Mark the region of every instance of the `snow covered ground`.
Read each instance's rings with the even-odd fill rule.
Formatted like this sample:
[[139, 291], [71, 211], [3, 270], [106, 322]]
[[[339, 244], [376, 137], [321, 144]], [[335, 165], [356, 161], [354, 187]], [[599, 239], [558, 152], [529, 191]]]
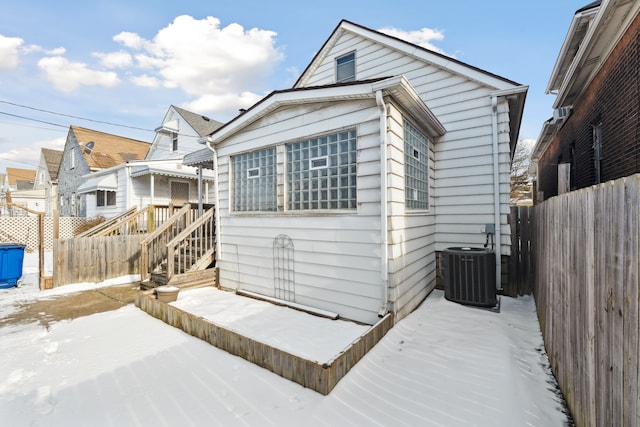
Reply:
[[[532, 298], [502, 298], [502, 310], [499, 314], [463, 306], [445, 300], [441, 291], [434, 291], [416, 311], [396, 325], [342, 380], [328, 396], [321, 395], [211, 346], [153, 318], [131, 305], [118, 310], [55, 323], [48, 330], [36, 324], [0, 327], [0, 424], [10, 426], [66, 426], [73, 425], [110, 426], [239, 425], [318, 426], [367, 425], [390, 426], [562, 426], [568, 422], [548, 367]], [[108, 284], [78, 284], [51, 291], [37, 292], [37, 279], [26, 253], [24, 286], [18, 289], [0, 290], [0, 317], [11, 312], [12, 301], [26, 302], [39, 298]], [[296, 346], [293, 337], [286, 345]], [[273, 316], [264, 311], [265, 320]]]

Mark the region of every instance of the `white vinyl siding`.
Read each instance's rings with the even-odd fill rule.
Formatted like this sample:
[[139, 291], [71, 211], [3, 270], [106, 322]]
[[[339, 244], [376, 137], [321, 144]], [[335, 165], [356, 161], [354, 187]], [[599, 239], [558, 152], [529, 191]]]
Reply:
[[[389, 299], [391, 309], [398, 318], [402, 318], [411, 312], [427, 295], [435, 287], [436, 267], [436, 252], [435, 216], [433, 210], [414, 210], [406, 208], [405, 163], [406, 159], [405, 140], [407, 118], [403, 114], [395, 105], [391, 103], [387, 120], [389, 146], [388, 151], [388, 179], [389, 184], [388, 201], [389, 282], [390, 286]], [[427, 144], [425, 154], [429, 176], [433, 176], [433, 144]], [[433, 192], [433, 180], [429, 180], [428, 205], [432, 206], [434, 201]], [[414, 125], [413, 129], [425, 133]]]
[[[219, 171], [221, 252], [216, 264], [220, 267], [220, 284], [231, 289], [242, 289], [270, 296], [274, 296], [274, 261], [273, 242], [279, 235], [285, 235], [292, 240], [295, 277], [295, 302], [339, 313], [342, 317], [369, 323], [375, 323], [380, 308], [382, 291], [380, 280], [380, 207], [379, 118], [375, 102], [371, 99], [344, 102], [295, 106], [282, 108], [265, 117], [217, 146]], [[232, 157], [240, 153], [276, 145], [278, 176], [286, 176], [286, 144], [307, 140], [315, 136], [337, 133], [356, 127], [357, 184], [356, 189], [357, 209], [343, 211], [328, 211], [322, 214], [305, 211], [251, 212], [233, 212], [230, 197], [233, 186], [229, 180]], [[278, 203], [284, 203], [286, 186], [284, 179], [277, 182]]]
[[[435, 246], [438, 251], [454, 246], [475, 246], [484, 244], [485, 235], [479, 231], [484, 224], [493, 222], [493, 189], [487, 191], [488, 185], [493, 183], [492, 135], [490, 93], [493, 89], [475, 81], [389, 47], [347, 31], [337, 41], [332, 49], [304, 83], [304, 87], [332, 84], [335, 78], [335, 58], [355, 51], [358, 61], [358, 79], [362, 80], [384, 76], [404, 75], [448, 132], [434, 145], [433, 173], [432, 206], [437, 217]], [[511, 235], [507, 220], [509, 208], [509, 113], [506, 101], [499, 98], [498, 113], [499, 163], [499, 178], [501, 209], [501, 223], [502, 255], [510, 255]], [[455, 231], [455, 224], [467, 224], [471, 232]], [[470, 75], [476, 71], [466, 70]]]
[[149, 151], [145, 160], [180, 159], [185, 155], [203, 148], [198, 142], [200, 136], [189, 124], [186, 120], [171, 107], [165, 117], [162, 123], [170, 123], [172, 128], [177, 127], [179, 133], [166, 132], [160, 133], [156, 133]]

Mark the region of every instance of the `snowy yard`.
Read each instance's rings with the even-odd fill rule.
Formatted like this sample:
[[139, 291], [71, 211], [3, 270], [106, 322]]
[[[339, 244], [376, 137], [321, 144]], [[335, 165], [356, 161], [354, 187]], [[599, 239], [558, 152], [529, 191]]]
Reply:
[[[497, 426], [561, 426], [567, 423], [545, 356], [532, 297], [502, 299], [502, 310], [499, 314], [463, 306], [445, 300], [441, 291], [434, 291], [416, 311], [400, 322], [351, 370], [328, 396], [321, 395], [211, 346], [159, 321], [130, 305], [118, 310], [55, 323], [48, 330], [36, 324], [0, 327], [0, 411], [3, 426], [123, 425], [275, 425], [340, 426], [344, 425]], [[107, 284], [80, 284], [37, 293], [37, 279], [27, 255], [25, 266], [25, 285], [18, 289], [0, 290], [0, 316], [10, 315], [13, 303]], [[294, 318], [278, 318], [285, 326], [294, 324]], [[297, 339], [292, 339], [281, 344], [295, 347]], [[276, 317], [264, 312], [265, 319]]]

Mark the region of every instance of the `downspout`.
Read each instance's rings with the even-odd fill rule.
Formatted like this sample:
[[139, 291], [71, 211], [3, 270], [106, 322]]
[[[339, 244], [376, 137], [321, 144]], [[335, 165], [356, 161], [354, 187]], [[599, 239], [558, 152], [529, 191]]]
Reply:
[[380, 143], [380, 163], [381, 167], [380, 176], [381, 195], [380, 208], [380, 219], [381, 223], [380, 227], [381, 239], [381, 268], [382, 302], [378, 316], [381, 318], [386, 315], [388, 311], [389, 291], [388, 266], [388, 259], [389, 255], [388, 246], [388, 226], [387, 183], [387, 145], [386, 141], [387, 123], [387, 107], [384, 102], [383, 96], [381, 90], [377, 90], [375, 94], [376, 96], [376, 102], [380, 112], [380, 127], [379, 131]]
[[500, 206], [500, 193], [499, 170], [499, 155], [498, 132], [498, 110], [497, 95], [491, 95], [492, 119], [492, 140], [493, 162], [494, 199], [494, 216], [495, 238], [495, 256], [496, 278], [496, 288], [501, 290], [501, 229]]
[[219, 190], [218, 181], [219, 177], [218, 168], [218, 158], [216, 150], [211, 145], [212, 141], [210, 135], [205, 139], [207, 148], [211, 151], [213, 155], [214, 179], [214, 187], [215, 209], [215, 216], [216, 224], [215, 228], [216, 234], [216, 258], [221, 255], [221, 226], [220, 217], [219, 194]]

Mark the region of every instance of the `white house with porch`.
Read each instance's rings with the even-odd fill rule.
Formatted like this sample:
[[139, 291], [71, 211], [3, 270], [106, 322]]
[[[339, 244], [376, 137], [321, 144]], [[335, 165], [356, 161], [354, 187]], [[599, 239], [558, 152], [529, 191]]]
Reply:
[[175, 106], [170, 106], [160, 126], [155, 129], [154, 139], [144, 160], [134, 160], [85, 175], [85, 182], [78, 188], [78, 193], [84, 195], [86, 202], [86, 216], [91, 217], [100, 215], [109, 218], [124, 212], [134, 206], [141, 208], [150, 205], [169, 205], [178, 207], [188, 202], [193, 203], [200, 201], [208, 204], [213, 195], [213, 172], [183, 165], [182, 158], [185, 154], [201, 147], [198, 143], [198, 139], [212, 132], [222, 125], [218, 122]]

